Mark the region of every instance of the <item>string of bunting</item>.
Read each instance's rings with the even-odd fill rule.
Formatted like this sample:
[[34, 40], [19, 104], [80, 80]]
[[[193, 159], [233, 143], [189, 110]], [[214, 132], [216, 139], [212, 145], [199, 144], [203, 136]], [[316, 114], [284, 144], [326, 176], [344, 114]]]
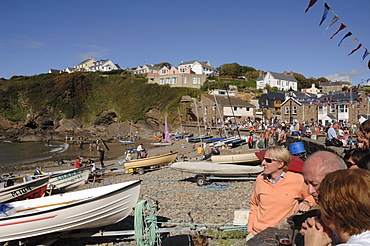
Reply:
[[[357, 47], [351, 51], [348, 55], [349, 56], [356, 52], [357, 51], [362, 47], [364, 49], [364, 53], [362, 57], [362, 61], [366, 60], [365, 59], [370, 53], [367, 48], [363, 46], [363, 45], [353, 34], [348, 28], [334, 11], [325, 0], [323, 0], [324, 4], [324, 12], [320, 21], [319, 26], [321, 26], [326, 19], [329, 12], [329, 10], [334, 14], [333, 18], [329, 24], [326, 28], [325, 31], [338, 21], [342, 22], [341, 23], [338, 29], [330, 38], [331, 39], [344, 29], [345, 29], [349, 30], [347, 32], [342, 38], [338, 44], [339, 47], [345, 39], [349, 37], [353, 36], [353, 39], [348, 43], [343, 47], [345, 47], [352, 43], [358, 43]], [[310, 1], [305, 11], [305, 13], [315, 4], [317, 3], [317, 0], [310, 0]], [[370, 70], [370, 59], [367, 64], [367, 66]]]

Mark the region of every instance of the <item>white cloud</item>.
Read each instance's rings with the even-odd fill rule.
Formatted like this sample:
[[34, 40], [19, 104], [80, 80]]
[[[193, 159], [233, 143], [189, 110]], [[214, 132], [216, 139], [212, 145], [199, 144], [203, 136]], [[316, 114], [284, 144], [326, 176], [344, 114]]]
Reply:
[[344, 71], [334, 74], [322, 76], [331, 81], [343, 81], [350, 82], [357, 76], [359, 76], [364, 75], [370, 73], [366, 71], [361, 71], [354, 69], [352, 69], [352, 70], [348, 72], [344, 72]]
[[47, 45], [43, 42], [27, 38], [23, 37], [20, 37], [20, 39], [14, 40], [10, 40], [4, 39], [0, 41], [0, 47], [7, 48], [26, 48], [37, 49], [41, 49]]

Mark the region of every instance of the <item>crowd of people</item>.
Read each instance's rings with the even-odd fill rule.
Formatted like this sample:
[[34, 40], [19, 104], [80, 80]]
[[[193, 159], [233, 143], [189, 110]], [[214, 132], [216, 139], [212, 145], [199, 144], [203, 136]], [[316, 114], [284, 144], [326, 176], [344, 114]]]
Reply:
[[[286, 171], [290, 161], [290, 154], [285, 147], [268, 147], [262, 162], [265, 171], [257, 178], [253, 192], [250, 199], [251, 206], [248, 224], [248, 235], [247, 240], [269, 227], [273, 227], [280, 222], [288, 220], [293, 221], [296, 227], [300, 228], [300, 236], [296, 236], [296, 245], [316, 246], [339, 245], [359, 246], [370, 245], [370, 150], [358, 144], [357, 147], [346, 152], [343, 158], [333, 152], [327, 151], [318, 151], [309, 156], [303, 166], [301, 174]], [[368, 143], [370, 139], [370, 119], [360, 125], [356, 135], [365, 138]], [[327, 138], [338, 138], [342, 127], [339, 123], [334, 123], [327, 132]]]

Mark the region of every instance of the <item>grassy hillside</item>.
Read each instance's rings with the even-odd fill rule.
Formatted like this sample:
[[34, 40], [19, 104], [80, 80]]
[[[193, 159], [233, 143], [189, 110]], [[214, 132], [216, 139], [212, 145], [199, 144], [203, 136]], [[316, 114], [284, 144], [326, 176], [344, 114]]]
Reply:
[[146, 84], [146, 79], [141, 77], [137, 77], [130, 74], [112, 74], [103, 77], [101, 73], [87, 73], [77, 72], [69, 74], [43, 74], [32, 76], [15, 76], [8, 80], [0, 80], [0, 115], [14, 121], [25, 120], [28, 113], [50, 117], [54, 119], [71, 119], [81, 117], [90, 120], [94, 116], [105, 110], [114, 109], [117, 113], [120, 120], [140, 120], [146, 118], [146, 112], [152, 108], [157, 108], [162, 112], [166, 112], [175, 119], [177, 113], [180, 100], [183, 95], [188, 95], [195, 97], [200, 94], [200, 90], [185, 88], [172, 88], [168, 86], [160, 86], [156, 84]]

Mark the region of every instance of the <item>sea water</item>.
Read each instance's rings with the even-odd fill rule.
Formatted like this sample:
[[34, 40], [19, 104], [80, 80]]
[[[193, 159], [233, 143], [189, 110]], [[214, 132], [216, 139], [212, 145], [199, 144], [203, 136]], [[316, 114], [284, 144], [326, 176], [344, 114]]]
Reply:
[[64, 142], [50, 141], [49, 143], [43, 142], [20, 142], [22, 143], [7, 141], [5, 142], [0, 142], [0, 166], [12, 166], [20, 164], [25, 164], [40, 161], [44, 161], [54, 159], [56, 159], [68, 150], [69, 144]]

